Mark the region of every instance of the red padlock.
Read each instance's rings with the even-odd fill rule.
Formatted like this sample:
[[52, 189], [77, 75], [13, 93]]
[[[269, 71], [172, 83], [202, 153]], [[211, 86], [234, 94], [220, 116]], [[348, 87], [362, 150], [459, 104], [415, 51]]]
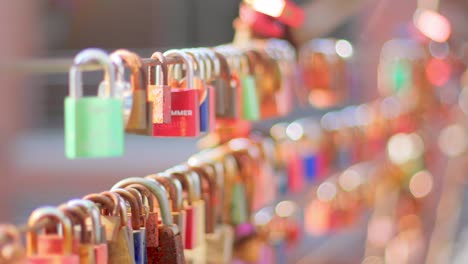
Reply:
[[87, 211], [90, 221], [87, 225], [92, 227], [92, 239], [94, 246], [95, 264], [108, 264], [108, 252], [105, 234], [105, 230], [102, 225], [100, 215], [99, 209], [93, 202], [86, 200], [82, 200], [76, 199], [68, 202], [69, 205], [74, 206], [79, 206], [83, 209]]
[[185, 66], [186, 80], [186, 88], [173, 88], [171, 92], [171, 123], [167, 124], [153, 124], [153, 136], [184, 137], [194, 137], [199, 135], [200, 131], [200, 123], [199, 106], [198, 91], [194, 85], [194, 73], [193, 64], [190, 57], [184, 52], [177, 50], [170, 50], [164, 53], [164, 56], [169, 57], [175, 57], [182, 60]]
[[[28, 221], [28, 225], [30, 230], [27, 234], [27, 247], [28, 263], [35, 264], [79, 264], [79, 256], [72, 253], [73, 245], [73, 233], [72, 224], [70, 220], [63, 212], [56, 208], [52, 207], [42, 207], [35, 210], [31, 215]], [[59, 222], [61, 224], [63, 236], [63, 251], [58, 254], [39, 254], [38, 249], [38, 235], [34, 229], [43, 220], [50, 220]]]

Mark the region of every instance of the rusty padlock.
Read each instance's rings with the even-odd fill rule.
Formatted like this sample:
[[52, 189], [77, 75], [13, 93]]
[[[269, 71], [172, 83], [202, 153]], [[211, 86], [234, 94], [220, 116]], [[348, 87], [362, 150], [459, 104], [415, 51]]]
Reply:
[[181, 234], [182, 242], [184, 242], [185, 235], [186, 221], [186, 213], [183, 207], [183, 189], [181, 183], [177, 180], [170, 178], [169, 174], [164, 175], [164, 173], [159, 173], [161, 174], [155, 175], [156, 174], [146, 176], [145, 178], [155, 180], [164, 186], [164, 187], [168, 193], [171, 207], [171, 214], [174, 222], [179, 228]]
[[87, 212], [88, 218], [86, 223], [88, 227], [91, 227], [91, 237], [93, 245], [96, 264], [103, 264], [108, 263], [108, 251], [105, 233], [105, 228], [102, 224], [99, 209], [94, 203], [88, 200], [83, 200], [75, 199], [67, 202], [68, 205], [74, 206], [78, 206]]
[[[28, 223], [30, 230], [27, 234], [27, 254], [28, 263], [35, 264], [56, 264], [60, 263], [65, 264], [79, 264], [79, 259], [78, 255], [73, 253], [73, 230], [71, 221], [63, 212], [56, 208], [52, 207], [42, 207], [33, 211], [29, 218]], [[54, 221], [60, 223], [62, 230], [63, 238], [63, 251], [58, 254], [38, 254], [38, 235], [34, 229], [43, 221]]]
[[159, 226], [158, 231], [159, 235], [158, 258], [155, 263], [174, 264], [181, 264], [185, 263], [183, 246], [179, 230], [177, 226], [173, 224], [168, 198], [164, 187], [154, 180], [132, 177], [123, 180], [114, 185], [113, 188], [118, 188], [125, 187], [132, 184], [140, 184], [146, 187], [157, 199], [161, 214], [162, 222], [162, 226]]
[[152, 124], [159, 124], [164, 123], [166, 124], [171, 122], [171, 88], [169, 85], [168, 66], [166, 60], [164, 56], [161, 52], [154, 52], [151, 57], [153, 59], [157, 59], [160, 65], [154, 66], [150, 66], [148, 70], [149, 77], [149, 81], [148, 94], [149, 98], [153, 104], [153, 112], [151, 113], [152, 119]]

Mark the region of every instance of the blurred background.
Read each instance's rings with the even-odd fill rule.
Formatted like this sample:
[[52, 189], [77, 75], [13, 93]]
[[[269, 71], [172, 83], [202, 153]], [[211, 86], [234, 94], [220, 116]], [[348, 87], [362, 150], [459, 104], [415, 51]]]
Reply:
[[[64, 156], [63, 133], [63, 101], [68, 91], [68, 71], [62, 69], [53, 74], [43, 67], [42, 60], [46, 58], [71, 58], [80, 50], [91, 47], [103, 48], [109, 51], [119, 48], [124, 48], [135, 51], [142, 56], [149, 56], [153, 51], [179, 47], [210, 46], [230, 42], [233, 37], [232, 21], [238, 16], [239, 0], [132, 0], [81, 0], [77, 1], [45, 0], [0, 1], [0, 84], [2, 88], [0, 99], [0, 222], [24, 223], [30, 212], [38, 206], [48, 204], [55, 205], [72, 198], [107, 189], [119, 179], [132, 176], [142, 176], [160, 171], [183, 161], [197, 151], [196, 139], [158, 139], [126, 135], [126, 156], [109, 159], [67, 160]], [[382, 46], [388, 39], [408, 35], [408, 27], [416, 7], [416, 1], [398, 0], [367, 0], [362, 4], [356, 14], [322, 37], [330, 36], [348, 39], [354, 44], [358, 75], [357, 86], [352, 97], [353, 102], [365, 102], [377, 96], [377, 66]], [[455, 25], [453, 30], [454, 36], [466, 37], [468, 31], [461, 26], [468, 13], [465, 0], [444, 1], [443, 10]], [[85, 78], [85, 94], [95, 93], [100, 79], [100, 73], [86, 73]], [[304, 110], [297, 109], [290, 118], [319, 114], [312, 109]], [[365, 237], [365, 230], [353, 230], [359, 235], [348, 238], [350, 243]], [[261, 128], [269, 125], [274, 121], [257, 125]], [[306, 3], [315, 1], [302, 0], [297, 2]], [[463, 232], [461, 238], [467, 235]]]

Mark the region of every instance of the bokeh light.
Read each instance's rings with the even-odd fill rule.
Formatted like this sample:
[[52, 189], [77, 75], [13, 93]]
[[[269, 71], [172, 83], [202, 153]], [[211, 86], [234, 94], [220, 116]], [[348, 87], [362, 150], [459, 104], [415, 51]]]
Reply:
[[465, 152], [468, 144], [467, 133], [466, 129], [462, 126], [458, 124], [454, 124], [446, 127], [442, 130], [439, 136], [438, 140], [438, 144], [441, 151], [446, 155], [452, 157], [459, 156]]
[[317, 189], [317, 198], [322, 201], [330, 201], [334, 199], [337, 193], [337, 189], [335, 184], [331, 182], [327, 181], [320, 184], [320, 185]]
[[335, 45], [335, 49], [337, 54], [342, 57], [344, 58], [348, 58], [352, 57], [353, 53], [353, 47], [351, 43], [349, 41], [345, 40], [338, 40]]
[[304, 130], [300, 123], [296, 123], [298, 122], [294, 122], [290, 124], [289, 124], [286, 129], [286, 135], [291, 139], [296, 141], [302, 138], [304, 134]]
[[424, 170], [414, 174], [411, 178], [409, 184], [409, 188], [412, 195], [417, 198], [421, 198], [426, 196], [430, 193], [433, 188], [433, 178], [429, 171]]
[[296, 212], [297, 208], [297, 205], [292, 201], [282, 201], [278, 203], [275, 209], [276, 214], [281, 217], [288, 218], [286, 217], [290, 217]]
[[357, 188], [362, 182], [362, 177], [360, 173], [354, 169], [351, 168], [346, 170], [340, 175], [339, 179], [339, 183], [342, 189], [346, 191], [351, 191]]
[[450, 37], [451, 31], [451, 26], [449, 21], [445, 17], [438, 13], [434, 11], [430, 10], [422, 10], [420, 9], [415, 12], [414, 19], [413, 17], [415, 26], [419, 29], [422, 34], [431, 39], [438, 42], [445, 42]]

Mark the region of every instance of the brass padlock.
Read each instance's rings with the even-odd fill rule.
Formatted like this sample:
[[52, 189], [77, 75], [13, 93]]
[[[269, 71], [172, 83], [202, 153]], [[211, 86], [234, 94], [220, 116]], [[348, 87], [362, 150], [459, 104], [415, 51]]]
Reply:
[[67, 204], [73, 206], [77, 206], [81, 208], [87, 212], [88, 216], [86, 223], [88, 229], [91, 229], [90, 238], [93, 244], [95, 259], [95, 264], [104, 264], [108, 263], [108, 251], [105, 231], [105, 227], [102, 225], [101, 220], [99, 209], [94, 203], [88, 200], [83, 200], [75, 199], [67, 202]]
[[0, 224], [0, 263], [21, 264], [26, 263], [26, 252], [24, 248], [21, 243], [21, 239], [20, 234], [18, 230], [15, 226], [7, 224]]
[[229, 66], [225, 57], [220, 53], [215, 51], [216, 60], [219, 62], [220, 68], [219, 76], [215, 76], [215, 78], [211, 81], [211, 85], [215, 88], [216, 100], [216, 117], [219, 118], [229, 118], [227, 119], [237, 118], [238, 108], [237, 104], [238, 102], [237, 94], [238, 96], [237, 87], [232, 84], [232, 77], [230, 71]]
[[122, 60], [125, 66], [129, 67], [131, 71], [130, 78], [131, 90], [132, 88], [131, 98], [123, 98], [124, 102], [124, 114], [126, 122], [126, 126], [125, 128], [126, 132], [138, 134], [149, 135], [152, 133], [152, 124], [151, 120], [152, 106], [147, 96], [148, 92], [147, 90], [148, 86], [146, 72], [140, 57], [136, 53], [123, 49], [119, 49], [111, 54], [111, 59], [118, 57]]
[[[63, 212], [56, 208], [52, 207], [42, 207], [33, 211], [28, 220], [28, 225], [30, 230], [27, 234], [27, 255], [28, 263], [37, 264], [79, 264], [79, 256], [72, 253], [73, 247], [73, 233], [72, 224], [69, 218], [67, 218]], [[38, 236], [36, 232], [37, 225], [43, 221], [52, 221], [59, 222], [62, 228], [63, 240], [63, 251], [59, 254], [43, 254], [45, 255], [38, 254]]]
[[183, 247], [179, 230], [177, 226], [173, 224], [167, 192], [165, 191], [164, 187], [154, 180], [132, 177], [121, 181], [114, 185], [113, 188], [122, 188], [132, 184], [140, 184], [146, 187], [157, 199], [161, 214], [162, 224], [158, 229], [159, 236], [158, 257], [156, 263], [175, 264], [185, 263]]
[[[156, 67], [151, 65], [148, 70], [149, 79], [148, 80], [149, 84], [148, 89], [148, 96], [153, 105], [151, 116], [152, 123], [157, 124], [167, 124], [171, 122], [171, 86], [169, 86], [168, 66], [166, 60], [164, 56], [161, 52], [154, 52], [151, 57], [152, 59], [156, 59], [159, 61], [159, 65]], [[159, 67], [159, 72], [155, 69]]]
[[145, 239], [145, 231], [140, 229], [142, 225], [141, 222], [141, 205], [138, 201], [132, 194], [132, 193], [125, 189], [119, 188], [114, 188], [110, 191], [113, 193], [116, 193], [126, 201], [130, 207], [131, 214], [130, 212], [129, 217], [130, 223], [134, 249], [134, 264], [144, 264], [144, 253], [146, 252]]

